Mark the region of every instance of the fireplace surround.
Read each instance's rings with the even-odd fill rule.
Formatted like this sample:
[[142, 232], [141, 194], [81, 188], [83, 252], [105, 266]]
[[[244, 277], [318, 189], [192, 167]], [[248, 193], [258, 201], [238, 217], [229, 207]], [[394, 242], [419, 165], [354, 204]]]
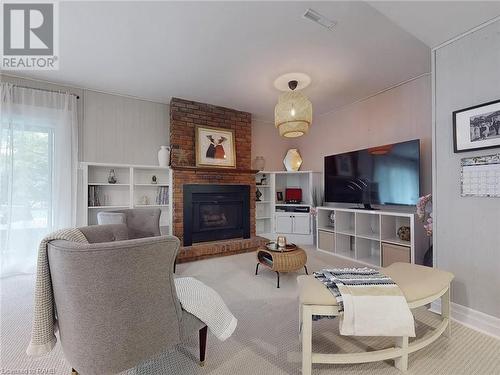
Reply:
[[[179, 98], [172, 98], [170, 104], [170, 145], [176, 150], [171, 159], [172, 177], [173, 187], [172, 191], [173, 207], [172, 220], [173, 234], [181, 240], [181, 247], [177, 259], [179, 263], [208, 258], [215, 256], [222, 256], [252, 251], [264, 244], [267, 240], [256, 235], [255, 200], [256, 189], [255, 178], [256, 171], [251, 169], [251, 160], [252, 126], [250, 113]], [[249, 238], [245, 231], [237, 238], [214, 240], [208, 240], [204, 242], [194, 242], [192, 238], [187, 241], [184, 235], [185, 212], [184, 191], [185, 186], [193, 184], [232, 185], [245, 185], [249, 187]], [[235, 135], [236, 161], [236, 168], [206, 168], [196, 167], [195, 152], [195, 134], [197, 125], [223, 128], [233, 131]], [[210, 225], [222, 225], [224, 218], [214, 216], [206, 218]], [[221, 214], [216, 211], [215, 215]]]
[[184, 246], [189, 246], [194, 243], [223, 240], [234, 238], [250, 238], [250, 186], [246, 185], [189, 184], [185, 184], [183, 191], [183, 212]]

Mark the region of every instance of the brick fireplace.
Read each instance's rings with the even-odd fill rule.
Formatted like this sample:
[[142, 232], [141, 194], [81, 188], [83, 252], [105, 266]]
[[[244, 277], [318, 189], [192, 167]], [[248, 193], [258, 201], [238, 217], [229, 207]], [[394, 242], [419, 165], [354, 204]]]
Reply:
[[[179, 262], [205, 258], [216, 255], [223, 255], [251, 251], [267, 240], [255, 235], [255, 171], [251, 170], [251, 117], [249, 113], [212, 105], [172, 97], [170, 104], [170, 145], [174, 147], [172, 158], [173, 188], [173, 234], [181, 239], [183, 245], [180, 250], [178, 258]], [[195, 184], [232, 185], [243, 185], [249, 187], [249, 238], [224, 239], [215, 241], [195, 243], [189, 246], [184, 246], [184, 186]], [[196, 168], [195, 153], [195, 129], [197, 125], [209, 126], [234, 130], [235, 137], [236, 159], [236, 169]]]

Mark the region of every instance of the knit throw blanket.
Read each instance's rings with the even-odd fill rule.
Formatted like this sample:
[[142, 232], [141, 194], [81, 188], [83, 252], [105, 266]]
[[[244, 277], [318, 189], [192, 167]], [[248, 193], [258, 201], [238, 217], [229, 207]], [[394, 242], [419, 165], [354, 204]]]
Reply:
[[210, 330], [219, 340], [223, 341], [230, 337], [234, 331], [237, 325], [237, 320], [229, 310], [220, 296], [217, 292], [200, 281], [191, 277], [175, 278], [176, 293], [183, 309], [199, 318], [203, 322], [207, 325]]
[[79, 229], [74, 228], [58, 230], [46, 236], [39, 244], [36, 275], [36, 282], [34, 294], [34, 313], [32, 325], [31, 340], [27, 349], [27, 354], [32, 356], [41, 355], [50, 352], [55, 345], [57, 341], [56, 337], [54, 333], [57, 328], [55, 315], [54, 300], [51, 280], [48, 259], [48, 243], [53, 240], [65, 240], [75, 242], [88, 243], [87, 239]]
[[387, 276], [374, 269], [366, 268], [344, 268], [340, 269], [324, 269], [319, 272], [314, 273], [315, 277], [327, 287], [335, 297], [339, 305], [340, 317], [339, 327], [341, 335], [366, 336], [404, 336], [415, 337], [414, 319], [406, 300], [400, 288]]

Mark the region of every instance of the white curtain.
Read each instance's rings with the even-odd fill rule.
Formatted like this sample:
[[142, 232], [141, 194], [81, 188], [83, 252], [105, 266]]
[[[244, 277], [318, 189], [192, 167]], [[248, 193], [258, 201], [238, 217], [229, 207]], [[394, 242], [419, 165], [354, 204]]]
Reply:
[[1, 260], [0, 275], [5, 276], [34, 272], [36, 261], [38, 243], [44, 236], [54, 230], [76, 225], [77, 163], [78, 132], [76, 96], [70, 94], [17, 87], [7, 83], [0, 83], [0, 252]]

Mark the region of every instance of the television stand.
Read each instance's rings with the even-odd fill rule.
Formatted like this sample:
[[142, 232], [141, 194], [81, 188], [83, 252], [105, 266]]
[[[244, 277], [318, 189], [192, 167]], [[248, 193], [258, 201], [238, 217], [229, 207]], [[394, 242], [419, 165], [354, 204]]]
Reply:
[[[386, 267], [395, 261], [422, 264], [423, 256], [428, 247], [428, 241], [423, 228], [417, 221], [416, 214], [412, 212], [390, 211], [384, 207], [377, 211], [370, 211], [359, 208], [355, 209], [330, 207], [317, 207], [316, 223], [317, 235], [317, 248], [331, 254], [358, 262], [369, 266]], [[399, 237], [398, 233], [402, 227], [409, 227], [410, 237]]]

